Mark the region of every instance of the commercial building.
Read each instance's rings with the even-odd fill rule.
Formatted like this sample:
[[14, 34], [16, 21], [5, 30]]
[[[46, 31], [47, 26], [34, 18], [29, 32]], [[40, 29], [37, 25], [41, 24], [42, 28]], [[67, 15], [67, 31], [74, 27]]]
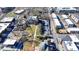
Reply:
[[0, 23], [0, 33], [1, 33], [8, 27], [10, 23]]
[[42, 25], [43, 31], [45, 36], [50, 34], [49, 22], [49, 20], [42, 20], [42, 23], [43, 27]]
[[20, 10], [15, 11], [16, 14], [21, 14], [26, 10], [22, 9]]
[[54, 13], [52, 13], [52, 18], [55, 19], [57, 18], [57, 15]]
[[3, 47], [0, 51], [21, 51], [19, 49], [7, 47]]
[[[18, 41], [16, 39], [10, 39], [8, 38], [5, 40], [5, 42], [3, 43], [3, 47], [4, 47], [3, 50], [10, 50], [11, 49], [11, 50], [19, 50], [23, 48], [23, 43], [20, 40]], [[7, 48], [10, 48], [10, 49], [7, 49]], [[6, 47], [6, 49], [4, 49]]]
[[71, 15], [71, 18], [76, 22], [74, 23], [79, 23], [79, 15]]
[[63, 47], [65, 51], [78, 51], [78, 49], [74, 43], [75, 42], [65, 41], [63, 43]]
[[0, 23], [10, 23], [10, 26], [14, 26], [16, 22], [14, 21], [16, 21], [14, 17], [4, 17], [1, 21], [0, 19]]
[[62, 26], [63, 24], [62, 25], [58, 19], [53, 19], [54, 23], [56, 28], [60, 29], [64, 27]]
[[12, 29], [8, 29], [10, 28], [8, 27], [10, 23], [0, 23], [0, 43], [2, 43], [6, 40], [5, 39], [8, 35]]
[[12, 22], [14, 19], [14, 17], [5, 17], [1, 20], [0, 21], [0, 22], [4, 23], [7, 22], [5, 23]]
[[15, 19], [14, 18], [6, 17], [8, 18], [3, 18], [0, 22], [0, 43], [3, 43], [7, 37], [9, 33], [13, 30], [15, 23]]
[[75, 13], [79, 10], [77, 10], [73, 7], [57, 7], [56, 10], [56, 12], [61, 13]]
[[6, 39], [4, 43], [2, 44], [6, 46], [9, 45], [14, 45], [16, 41], [15, 39]]
[[65, 30], [69, 33], [79, 33], [79, 28], [73, 27], [75, 28], [68, 28]]
[[68, 16], [66, 15], [62, 15], [60, 16], [64, 19], [68, 19]]
[[75, 34], [69, 34], [71, 35], [67, 35], [63, 38], [61, 39], [64, 41], [68, 41], [79, 42], [79, 40]]
[[69, 19], [65, 19], [65, 21], [68, 27], [75, 27], [75, 24]]
[[79, 40], [75, 34], [71, 34], [73, 35], [69, 35], [69, 36], [73, 42], [79, 42]]
[[78, 40], [77, 36], [72, 34], [73, 35], [68, 35], [64, 38], [62, 39], [63, 41], [62, 40], [62, 45], [65, 51], [78, 51], [79, 50], [78, 46], [79, 48], [78, 44], [79, 46], [79, 44], [76, 43], [79, 43], [79, 38]]

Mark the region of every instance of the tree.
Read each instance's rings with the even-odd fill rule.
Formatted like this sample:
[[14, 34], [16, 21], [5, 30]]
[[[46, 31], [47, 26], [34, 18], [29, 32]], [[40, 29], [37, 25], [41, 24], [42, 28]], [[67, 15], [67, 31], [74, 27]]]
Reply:
[[22, 36], [21, 41], [24, 42], [28, 41], [28, 38], [26, 36]]
[[27, 18], [26, 14], [25, 16], [24, 14], [24, 18]]

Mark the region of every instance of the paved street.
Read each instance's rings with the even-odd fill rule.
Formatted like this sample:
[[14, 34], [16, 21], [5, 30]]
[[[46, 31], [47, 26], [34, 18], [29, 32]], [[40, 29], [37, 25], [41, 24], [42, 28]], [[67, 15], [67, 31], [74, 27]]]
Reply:
[[60, 50], [62, 50], [62, 46], [59, 44], [58, 39], [59, 38], [55, 28], [55, 25], [52, 18], [51, 14], [49, 13], [50, 20], [51, 24], [50, 23], [51, 29], [51, 31], [53, 35], [56, 45], [56, 47]]

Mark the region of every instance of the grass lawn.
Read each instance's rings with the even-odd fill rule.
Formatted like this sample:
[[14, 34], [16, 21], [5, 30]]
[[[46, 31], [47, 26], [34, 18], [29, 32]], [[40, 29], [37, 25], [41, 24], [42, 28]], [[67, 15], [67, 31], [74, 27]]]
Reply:
[[40, 42], [37, 41], [33, 42], [27, 42], [29, 41], [25, 42], [23, 47], [23, 51], [34, 51], [36, 49], [34, 48], [38, 46]]
[[36, 38], [35, 46], [39, 46], [40, 42], [41, 42], [39, 38]]
[[10, 12], [5, 15], [8, 17], [12, 17], [16, 16], [16, 14], [12, 12]]
[[40, 27], [41, 29], [40, 25], [36, 25], [38, 26], [37, 30], [36, 35], [41, 35], [41, 31]]
[[26, 28], [26, 30], [29, 34], [29, 36], [32, 36], [34, 34], [36, 26], [34, 25], [29, 26], [31, 27]]
[[[39, 46], [40, 42], [41, 42], [39, 38], [37, 38], [37, 35], [41, 36], [39, 35], [41, 35], [40, 30], [40, 25], [34, 25], [30, 25], [30, 27], [26, 28], [26, 30], [29, 34], [28, 38], [31, 39], [33, 39], [36, 27], [37, 26], [36, 37], [36, 39], [34, 43], [35, 43], [35, 46]], [[24, 46], [24, 48], [28, 48], [25, 50], [30, 50], [31, 49], [31, 45], [28, 43], [27, 42]]]
[[[28, 42], [28, 41], [24, 43], [24, 45], [23, 50], [26, 51], [34, 51], [34, 47], [32, 47], [33, 43], [32, 42]], [[34, 45], [35, 45], [35, 44], [34, 43]]]

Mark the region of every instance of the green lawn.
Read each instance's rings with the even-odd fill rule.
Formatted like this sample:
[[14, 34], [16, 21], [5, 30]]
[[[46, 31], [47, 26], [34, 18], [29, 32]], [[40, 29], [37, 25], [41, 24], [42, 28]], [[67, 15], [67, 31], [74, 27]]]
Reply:
[[[38, 26], [37, 29], [36, 35], [39, 36], [41, 36], [41, 26], [40, 25], [36, 25]], [[36, 37], [36, 46], [39, 46], [40, 42], [41, 42], [40, 38]]]
[[29, 36], [33, 36], [35, 31], [36, 25], [30, 25], [30, 27], [27, 27], [26, 30], [29, 34]]
[[32, 38], [34, 35], [36, 27], [37, 26], [36, 36], [35, 45], [36, 46], [38, 46], [39, 45], [41, 40], [38, 38], [37, 37], [37, 36], [41, 36], [40, 30], [41, 32], [40, 27], [41, 29], [40, 25], [30, 25], [30, 27], [27, 27], [26, 30], [29, 34], [28, 38], [31, 39], [32, 39]]
[[10, 12], [5, 15], [8, 17], [12, 17], [16, 16], [16, 14], [12, 12]]
[[41, 29], [40, 25], [36, 25], [38, 26], [37, 30], [36, 35], [39, 35], [40, 37], [41, 33]]

